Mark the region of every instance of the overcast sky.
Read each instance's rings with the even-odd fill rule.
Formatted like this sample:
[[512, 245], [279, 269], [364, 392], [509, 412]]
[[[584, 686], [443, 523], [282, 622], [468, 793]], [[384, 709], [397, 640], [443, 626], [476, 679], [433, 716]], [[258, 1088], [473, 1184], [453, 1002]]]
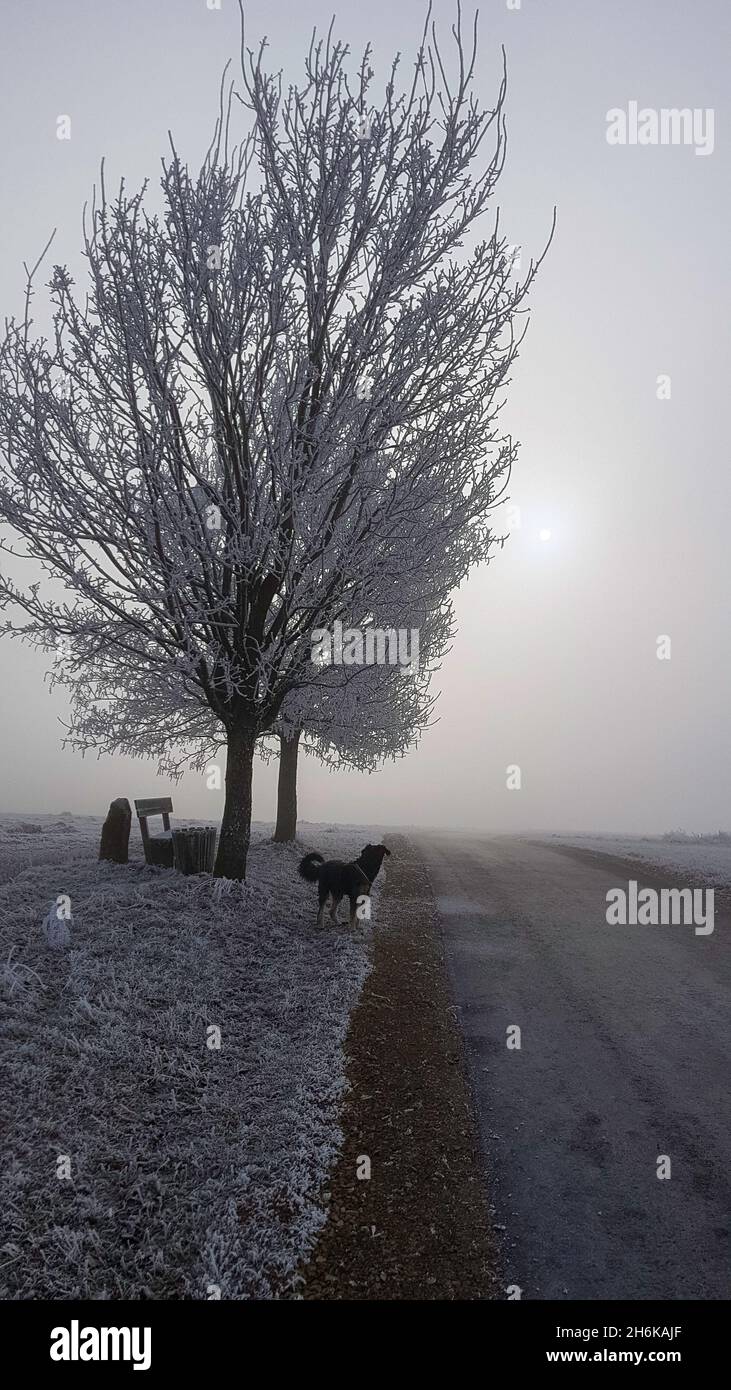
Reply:
[[[501, 43], [509, 56], [508, 159], [499, 194], [506, 234], [529, 256], [541, 251], [556, 203], [559, 229], [531, 300], [532, 323], [508, 393], [503, 422], [523, 444], [510, 489], [522, 523], [505, 546], [456, 595], [459, 632], [439, 677], [438, 722], [409, 756], [371, 776], [329, 773], [307, 758], [300, 774], [300, 815], [308, 820], [479, 827], [491, 830], [729, 830], [731, 663], [729, 652], [730, 533], [728, 60], [731, 19], [729, 0], [521, 0], [483, 3], [478, 90], [486, 105], [494, 98]], [[21, 309], [24, 259], [34, 261], [53, 226], [58, 228], [53, 258], [78, 269], [81, 213], [104, 156], [111, 179], [156, 180], [170, 128], [180, 153], [194, 165], [209, 142], [222, 66], [239, 48], [235, 0], [210, 11], [203, 0], [25, 0], [2, 6], [0, 186], [0, 316]], [[0, 719], [3, 777], [0, 810], [104, 812], [112, 796], [145, 797], [164, 789], [152, 765], [61, 750], [63, 696], [46, 690], [44, 657], [3, 639]], [[394, 50], [402, 50], [407, 73], [426, 12], [421, 0], [338, 0], [336, 29], [357, 54], [370, 39], [381, 88]], [[641, 108], [696, 108], [714, 113], [713, 152], [699, 155], [692, 145], [608, 145], [606, 112], [636, 100]], [[249, 42], [268, 34], [270, 64], [298, 79], [311, 28], [329, 23], [334, 0], [259, 0], [246, 6]], [[221, 796], [190, 774], [171, 793], [180, 816], [219, 816]], [[276, 763], [256, 770], [255, 820], [273, 819]], [[451, 0], [436, 0], [434, 12], [443, 32], [455, 13]], [[71, 116], [71, 140], [55, 138], [60, 114]], [[508, 790], [506, 768], [521, 767], [521, 790]], [[671, 660], [656, 656], [659, 636], [671, 637]], [[660, 375], [671, 377], [671, 399], [657, 399]]]

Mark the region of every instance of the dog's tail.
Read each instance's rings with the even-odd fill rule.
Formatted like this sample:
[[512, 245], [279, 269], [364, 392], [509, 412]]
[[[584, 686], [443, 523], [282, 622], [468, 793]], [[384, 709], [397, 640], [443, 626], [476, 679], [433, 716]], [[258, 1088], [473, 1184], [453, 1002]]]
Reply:
[[316, 852], [312, 852], [303, 857], [299, 866], [299, 873], [302, 878], [309, 882], [315, 883], [318, 882], [320, 870], [325, 861], [323, 856]]

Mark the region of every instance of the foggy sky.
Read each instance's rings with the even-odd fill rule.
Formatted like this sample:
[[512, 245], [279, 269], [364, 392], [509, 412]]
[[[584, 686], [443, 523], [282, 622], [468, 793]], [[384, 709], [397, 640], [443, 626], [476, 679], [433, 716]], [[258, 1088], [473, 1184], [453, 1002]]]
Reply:
[[[418, 750], [376, 774], [328, 773], [309, 758], [300, 769], [300, 816], [308, 820], [477, 827], [493, 830], [729, 829], [730, 740], [728, 359], [729, 277], [728, 61], [731, 9], [725, 0], [523, 0], [519, 11], [490, 0], [482, 6], [478, 95], [491, 105], [504, 42], [509, 66], [507, 165], [498, 192], [505, 234], [529, 256], [541, 252], [557, 204], [558, 232], [530, 300], [531, 326], [510, 384], [502, 422], [523, 443], [509, 492], [523, 524], [457, 594], [458, 635], [438, 677], [437, 725], [424, 735]], [[202, 0], [28, 0], [3, 6], [0, 72], [2, 221], [0, 225], [0, 315], [22, 310], [23, 260], [34, 262], [53, 226], [58, 228], [52, 258], [80, 271], [81, 214], [104, 156], [110, 185], [124, 174], [131, 189], [148, 176], [156, 183], [170, 127], [182, 156], [196, 166], [211, 136], [222, 65], [238, 54], [238, 13], [233, 0], [210, 12]], [[104, 813], [112, 796], [143, 797], [168, 789], [150, 764], [61, 750], [64, 695], [50, 695], [42, 677], [49, 659], [3, 638], [0, 725], [3, 770], [0, 810]], [[393, 52], [400, 48], [407, 80], [426, 11], [420, 0], [274, 0], [247, 4], [248, 41], [269, 36], [268, 64], [297, 81], [313, 23], [326, 28], [333, 9], [356, 58], [371, 39], [379, 92]], [[606, 112], [635, 100], [646, 107], [714, 108], [716, 148], [704, 158], [685, 146], [611, 147], [606, 140]], [[207, 790], [204, 775], [190, 774], [171, 791], [177, 816], [220, 816], [221, 794]], [[273, 819], [276, 762], [255, 774], [255, 820]], [[444, 38], [455, 13], [451, 0], [436, 0], [434, 11]], [[60, 113], [72, 116], [71, 141], [55, 139]], [[522, 789], [506, 789], [506, 767], [520, 765]], [[671, 375], [672, 398], [657, 400], [657, 376]], [[672, 660], [657, 660], [657, 637], [672, 638]]]

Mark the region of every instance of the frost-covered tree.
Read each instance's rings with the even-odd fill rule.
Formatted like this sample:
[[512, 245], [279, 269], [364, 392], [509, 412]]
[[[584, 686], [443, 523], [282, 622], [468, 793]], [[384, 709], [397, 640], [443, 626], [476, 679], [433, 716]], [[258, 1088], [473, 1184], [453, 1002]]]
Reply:
[[[373, 667], [353, 679], [349, 705], [338, 699], [337, 712], [330, 716], [326, 700], [321, 709], [312, 709], [306, 724], [297, 726], [279, 736], [279, 769], [277, 791], [277, 812], [274, 839], [281, 842], [295, 840], [297, 825], [297, 778], [300, 747], [332, 769], [348, 768], [371, 773], [385, 760], [403, 756], [417, 744], [419, 736], [428, 723], [434, 699], [428, 695], [428, 685], [424, 680], [418, 683], [390, 668]], [[371, 683], [370, 679], [374, 670], [382, 674], [382, 680]]]
[[[273, 732], [278, 736], [279, 764], [275, 840], [282, 842], [295, 839], [297, 822], [297, 777], [300, 746], [331, 769], [347, 767], [371, 773], [383, 760], [401, 757], [417, 744], [421, 732], [428, 726], [435, 701], [429, 690], [431, 677], [444, 655], [453, 630], [452, 607], [448, 601], [428, 612], [423, 603], [407, 608], [401, 605], [389, 624], [392, 638], [387, 654], [395, 660], [379, 665], [331, 665], [326, 683], [300, 690], [285, 700]], [[418, 660], [408, 672], [396, 661], [394, 638], [398, 630], [418, 633]], [[438, 566], [433, 565], [434, 576], [438, 577]], [[367, 624], [362, 630], [367, 641]]]
[[[0, 513], [44, 576], [25, 585], [1, 578], [0, 601], [12, 610], [6, 627], [58, 657], [54, 675], [69, 688], [72, 742], [165, 759], [173, 746], [199, 757], [211, 716], [227, 747], [225, 801], [215, 872], [243, 878], [250, 834], [252, 766], [257, 739], [274, 726], [287, 698], [325, 679], [310, 657], [310, 632], [367, 612], [374, 616], [438, 548], [451, 586], [491, 549], [490, 510], [507, 481], [515, 446], [498, 431], [499, 398], [518, 348], [517, 318], [536, 265], [518, 283], [498, 222], [468, 251], [501, 173], [505, 149], [503, 77], [494, 108], [483, 110], [474, 92], [476, 30], [465, 44], [459, 22], [453, 29], [453, 62], [426, 29], [411, 78], [399, 91], [398, 59], [377, 98], [368, 50], [350, 75], [348, 48], [331, 37], [310, 45], [302, 86], [287, 88], [242, 41], [242, 90], [224, 96], [215, 137], [198, 174], [191, 173], [174, 148], [162, 163], [161, 201], [121, 186], [112, 196], [104, 172], [83, 230], [89, 285], [80, 295], [67, 269], [56, 265], [49, 285], [55, 332], [37, 337], [31, 317], [32, 274], [21, 319], [9, 321], [0, 355]], [[241, 145], [230, 139], [236, 95], [250, 120]]]

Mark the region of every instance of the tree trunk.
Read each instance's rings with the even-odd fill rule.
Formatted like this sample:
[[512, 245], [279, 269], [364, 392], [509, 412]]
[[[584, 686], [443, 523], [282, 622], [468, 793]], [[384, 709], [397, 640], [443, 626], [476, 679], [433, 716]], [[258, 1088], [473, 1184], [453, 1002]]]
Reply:
[[280, 755], [278, 785], [277, 818], [274, 837], [274, 842], [287, 842], [295, 840], [297, 823], [297, 770], [299, 743], [301, 731], [297, 730], [291, 738], [280, 737]]
[[252, 786], [253, 766], [256, 738], [251, 729], [245, 726], [232, 729], [228, 736], [224, 810], [214, 871], [214, 876], [240, 880], [245, 879], [252, 818]]

